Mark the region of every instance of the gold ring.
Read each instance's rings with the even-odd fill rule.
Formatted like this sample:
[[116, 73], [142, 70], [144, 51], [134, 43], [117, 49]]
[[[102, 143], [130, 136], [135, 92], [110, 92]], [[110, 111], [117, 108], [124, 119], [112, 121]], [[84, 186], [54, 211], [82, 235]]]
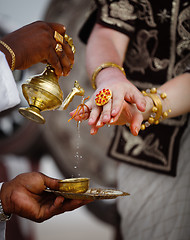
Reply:
[[68, 43], [72, 50], [73, 54], [76, 52], [75, 46], [74, 46], [72, 38], [70, 37], [66, 34], [64, 36], [65, 41]]
[[63, 38], [64, 40], [63, 36], [56, 31], [54, 33], [54, 37], [57, 42], [61, 44], [63, 44]]
[[54, 37], [57, 42], [63, 45], [63, 42], [64, 40], [68, 43], [72, 50], [73, 54], [76, 52], [75, 46], [74, 46], [72, 38], [70, 37], [66, 34], [65, 33], [64, 37], [56, 31], [54, 33]]
[[55, 49], [56, 52], [62, 52], [63, 50], [62, 45], [59, 43], [57, 43]]
[[108, 103], [109, 101], [112, 97], [112, 93], [110, 89], [104, 89], [100, 91], [98, 92], [100, 93], [96, 94], [95, 102], [97, 106], [102, 106]]
[[64, 37], [56, 31], [54, 33], [54, 37], [55, 39], [58, 43], [63, 45], [63, 42], [64, 40], [68, 43], [72, 50], [73, 54], [76, 52], [75, 46], [74, 46], [72, 38], [70, 37], [66, 34], [65, 33]]

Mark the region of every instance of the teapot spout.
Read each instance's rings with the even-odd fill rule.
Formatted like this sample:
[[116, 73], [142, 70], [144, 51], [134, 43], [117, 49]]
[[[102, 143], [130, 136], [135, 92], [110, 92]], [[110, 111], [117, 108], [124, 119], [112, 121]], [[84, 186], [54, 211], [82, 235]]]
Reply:
[[67, 96], [61, 106], [60, 109], [63, 110], [67, 109], [67, 108], [72, 101], [75, 95], [82, 96], [84, 96], [85, 91], [84, 90], [79, 84], [77, 80], [76, 80], [74, 84], [74, 86], [71, 91]]

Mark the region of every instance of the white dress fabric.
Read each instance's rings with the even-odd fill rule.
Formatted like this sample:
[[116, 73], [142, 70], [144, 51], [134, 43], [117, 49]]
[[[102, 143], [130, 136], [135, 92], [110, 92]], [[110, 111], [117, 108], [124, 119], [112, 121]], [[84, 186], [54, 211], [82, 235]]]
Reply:
[[0, 53], [0, 112], [9, 108], [13, 107], [18, 104], [20, 103], [20, 99], [18, 90], [12, 73], [6, 60], [5, 56], [1, 51]]
[[177, 176], [173, 177], [153, 172], [126, 164], [120, 164], [118, 171], [119, 188], [130, 193], [130, 196], [118, 199], [118, 208], [122, 219], [121, 224], [122, 234], [125, 240], [190, 240], [190, 160], [189, 156], [190, 136], [190, 120], [181, 140], [180, 148], [180, 152], [178, 160]]

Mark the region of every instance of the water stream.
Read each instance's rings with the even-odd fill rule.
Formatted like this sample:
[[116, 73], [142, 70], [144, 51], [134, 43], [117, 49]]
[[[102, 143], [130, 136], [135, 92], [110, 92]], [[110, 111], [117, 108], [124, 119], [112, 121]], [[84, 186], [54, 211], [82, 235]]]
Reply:
[[80, 126], [81, 122], [79, 122], [81, 121], [77, 122], [77, 132], [76, 145], [76, 149], [74, 157], [75, 158], [73, 170], [72, 178], [76, 177], [80, 177], [80, 162], [82, 158], [82, 155], [80, 153], [80, 136], [81, 138], [80, 133]]

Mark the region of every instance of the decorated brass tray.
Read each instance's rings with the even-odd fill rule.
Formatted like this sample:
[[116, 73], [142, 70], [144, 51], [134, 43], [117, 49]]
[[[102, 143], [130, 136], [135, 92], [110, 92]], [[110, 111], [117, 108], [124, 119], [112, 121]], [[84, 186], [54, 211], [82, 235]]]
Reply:
[[118, 197], [125, 196], [131, 195], [130, 194], [119, 190], [111, 189], [99, 189], [91, 188], [93, 189], [88, 189], [86, 192], [82, 193], [75, 193], [69, 192], [57, 191], [49, 189], [44, 190], [47, 192], [51, 192], [57, 194], [55, 195], [60, 195], [66, 198], [71, 199], [88, 200], [105, 199], [114, 199]]

